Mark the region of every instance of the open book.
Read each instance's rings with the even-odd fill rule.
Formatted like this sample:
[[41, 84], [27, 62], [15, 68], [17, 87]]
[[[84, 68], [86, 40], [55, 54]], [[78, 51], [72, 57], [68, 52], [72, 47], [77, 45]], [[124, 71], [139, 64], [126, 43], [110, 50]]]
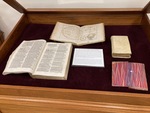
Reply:
[[131, 53], [132, 55], [130, 44], [128, 37], [129, 36], [111, 36], [111, 41], [112, 53], [112, 57], [115, 58], [131, 58]]
[[65, 42], [69, 42], [73, 43], [73, 44], [78, 46], [90, 44], [101, 42], [104, 42], [105, 40], [105, 35], [104, 24], [102, 23], [89, 25], [85, 25], [81, 27], [77, 25], [72, 24], [68, 24], [59, 22], [57, 22], [50, 38], [52, 40]]
[[6, 66], [3, 72], [3, 76], [4, 75], [12, 73], [29, 73], [32, 78], [47, 79], [52, 79], [65, 80], [67, 79], [70, 61], [71, 54], [72, 50], [72, 44], [70, 43], [59, 43], [47, 42], [44, 40], [41, 39], [37, 40], [23, 41], [10, 56]]

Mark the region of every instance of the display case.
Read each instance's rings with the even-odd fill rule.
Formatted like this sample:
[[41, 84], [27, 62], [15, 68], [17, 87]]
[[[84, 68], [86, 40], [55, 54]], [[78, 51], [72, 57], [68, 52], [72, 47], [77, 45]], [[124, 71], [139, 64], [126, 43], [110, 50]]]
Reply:
[[0, 30], [0, 46], [1, 46], [4, 40], [3, 32]]
[[[23, 15], [9, 35], [4, 42], [0, 48], [0, 73], [1, 71], [0, 80], [0, 113], [24, 113], [28, 112], [41, 113], [77, 113], [123, 113], [150, 113], [150, 91], [140, 91], [132, 89], [116, 87], [111, 87], [111, 65], [112, 61], [118, 61], [118, 59], [113, 59], [111, 56], [110, 37], [113, 35], [128, 35], [131, 42], [131, 46], [133, 54], [132, 58], [128, 61], [137, 62], [141, 62], [145, 64], [146, 68], [146, 74], [148, 83], [148, 87], [150, 87], [150, 70], [149, 72], [150, 64], [149, 56], [150, 54], [150, 22], [146, 13], [150, 12], [150, 2], [145, 7], [141, 8], [74, 8], [25, 8], [16, 1], [14, 0], [3, 0], [15, 9], [24, 14]], [[13, 75], [3, 76], [2, 73], [8, 59], [13, 50], [24, 40], [44, 38], [48, 41], [55, 24], [58, 21], [72, 24], [83, 25], [97, 23], [104, 23], [105, 25], [106, 40], [104, 43], [100, 43], [83, 46], [80, 48], [100, 48], [104, 49], [105, 68], [101, 69], [97, 68], [83, 67], [72, 67], [70, 64], [70, 68], [67, 81], [51, 80], [47, 80], [33, 79], [27, 74]]]

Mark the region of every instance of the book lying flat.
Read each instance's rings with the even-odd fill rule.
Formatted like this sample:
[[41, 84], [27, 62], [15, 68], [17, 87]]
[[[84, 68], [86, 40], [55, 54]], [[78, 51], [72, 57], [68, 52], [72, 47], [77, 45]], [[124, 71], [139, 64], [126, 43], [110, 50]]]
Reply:
[[112, 86], [128, 87], [133, 89], [142, 90], [148, 90], [147, 79], [146, 77], [145, 66], [143, 63], [125, 62], [112, 62]]
[[104, 67], [104, 60], [103, 49], [94, 49], [80, 48], [75, 48], [74, 52], [72, 65], [75, 66], [83, 66], [98, 67]]
[[6, 75], [12, 73], [16, 74], [23, 73], [29, 73], [32, 78], [45, 79], [52, 79], [65, 80], [67, 79], [70, 61], [71, 54], [72, 50], [72, 44], [70, 43], [59, 43], [47, 42], [44, 40], [41, 39], [37, 40], [23, 41], [10, 56], [6, 66], [3, 72], [3, 75]]
[[111, 41], [112, 55], [113, 58], [131, 58], [131, 53], [132, 55], [131, 50], [131, 49], [129, 41], [128, 36], [111, 36]]
[[100, 42], [104, 42], [105, 40], [105, 34], [104, 25], [103, 23], [88, 25], [81, 26], [81, 27], [77, 25], [72, 24], [68, 24], [60, 22], [57, 22], [51, 36], [50, 37], [51, 40], [65, 42], [69, 42], [73, 44], [74, 45], [80, 46], [83, 45], [91, 44]]

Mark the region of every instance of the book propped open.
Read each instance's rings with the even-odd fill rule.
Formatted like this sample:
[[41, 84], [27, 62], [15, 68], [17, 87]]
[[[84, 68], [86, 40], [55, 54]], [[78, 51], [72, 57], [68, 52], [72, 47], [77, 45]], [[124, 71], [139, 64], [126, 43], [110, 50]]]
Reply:
[[11, 55], [3, 72], [3, 75], [11, 74], [12, 73], [16, 74], [23, 73], [29, 73], [32, 78], [44, 79], [48, 79], [65, 80], [67, 79], [70, 61], [72, 50], [72, 44], [70, 43], [61, 43], [47, 42], [44, 40], [41, 39], [37, 40], [23, 41], [15, 50]]
[[50, 38], [51, 40], [65, 42], [69, 42], [73, 44], [78, 46], [90, 44], [102, 42], [106, 41], [105, 40], [105, 34], [104, 25], [103, 23], [88, 25], [81, 26], [81, 27], [77, 25], [72, 24], [68, 24], [60, 22], [57, 22]]
[[131, 58], [131, 53], [132, 55], [131, 50], [131, 49], [129, 41], [128, 36], [111, 36], [111, 41], [112, 53], [112, 57], [115, 58]]

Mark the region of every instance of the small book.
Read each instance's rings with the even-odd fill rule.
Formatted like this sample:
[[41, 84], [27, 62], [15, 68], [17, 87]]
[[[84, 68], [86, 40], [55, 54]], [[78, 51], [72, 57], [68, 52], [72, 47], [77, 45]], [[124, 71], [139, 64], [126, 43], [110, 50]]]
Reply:
[[43, 79], [48, 79], [65, 80], [67, 79], [70, 61], [72, 49], [72, 44], [70, 43], [62, 43], [46, 42], [45, 40], [41, 39], [37, 40], [23, 41], [15, 50], [10, 56], [6, 66], [3, 72], [3, 75], [11, 74], [11, 73], [15, 74], [24, 73], [29, 73], [32, 78]]
[[111, 36], [111, 41], [112, 55], [113, 58], [131, 58], [131, 53], [132, 55], [131, 50], [131, 49], [129, 41], [128, 36]]
[[60, 22], [57, 22], [51, 36], [50, 37], [51, 40], [65, 42], [69, 42], [73, 44], [74, 45], [80, 46], [83, 45], [91, 44], [95, 43], [104, 42], [105, 40], [105, 34], [104, 25], [103, 23], [88, 25], [81, 26], [81, 27], [77, 25], [72, 24], [68, 24]]
[[127, 87], [134, 89], [140, 90], [144, 90], [148, 91], [147, 78], [146, 79], [145, 65], [142, 63], [126, 62], [112, 62], [112, 86]]

